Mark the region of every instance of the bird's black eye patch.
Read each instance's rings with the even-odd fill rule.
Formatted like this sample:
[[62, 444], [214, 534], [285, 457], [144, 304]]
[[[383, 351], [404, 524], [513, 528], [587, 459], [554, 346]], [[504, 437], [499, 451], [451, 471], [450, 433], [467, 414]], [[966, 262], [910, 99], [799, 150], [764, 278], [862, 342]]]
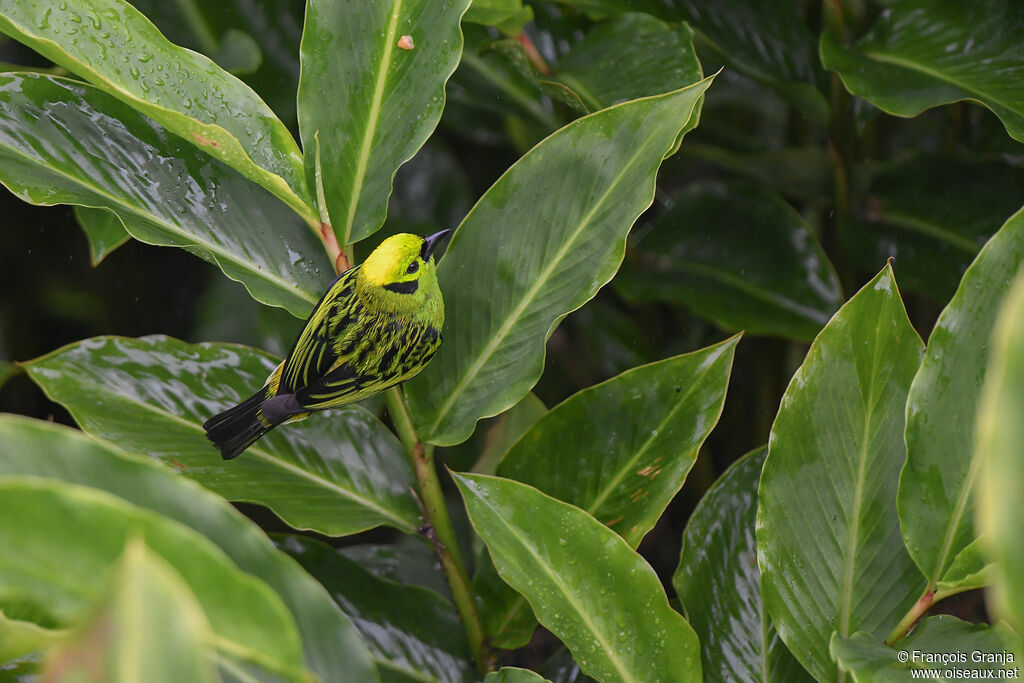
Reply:
[[388, 284], [383, 285], [384, 289], [397, 293], [404, 294], [412, 294], [416, 292], [419, 284], [418, 280], [411, 280], [409, 281], [388, 283]]
[[406, 270], [406, 273], [411, 274], [416, 273], [419, 268], [419, 261], [415, 260], [410, 263]]

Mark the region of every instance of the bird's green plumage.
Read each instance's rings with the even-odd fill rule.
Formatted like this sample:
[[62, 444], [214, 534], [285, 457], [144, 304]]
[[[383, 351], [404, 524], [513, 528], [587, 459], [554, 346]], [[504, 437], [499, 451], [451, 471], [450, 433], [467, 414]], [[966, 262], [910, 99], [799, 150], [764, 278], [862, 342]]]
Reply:
[[402, 233], [388, 238], [360, 265], [345, 272], [335, 280], [313, 310], [287, 356], [262, 389], [246, 401], [211, 418], [204, 425], [208, 436], [227, 458], [234, 457], [270, 429], [287, 420], [309, 412], [354, 403], [418, 374], [440, 347], [444, 312], [432, 251], [442, 233], [426, 238]]

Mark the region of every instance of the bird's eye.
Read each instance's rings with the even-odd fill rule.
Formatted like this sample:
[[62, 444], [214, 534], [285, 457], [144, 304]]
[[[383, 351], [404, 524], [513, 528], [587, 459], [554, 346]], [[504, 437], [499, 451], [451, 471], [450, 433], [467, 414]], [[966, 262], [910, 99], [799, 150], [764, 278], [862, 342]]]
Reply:
[[410, 274], [417, 272], [419, 265], [418, 261], [415, 260], [411, 263], [410, 263], [406, 270], [407, 273]]

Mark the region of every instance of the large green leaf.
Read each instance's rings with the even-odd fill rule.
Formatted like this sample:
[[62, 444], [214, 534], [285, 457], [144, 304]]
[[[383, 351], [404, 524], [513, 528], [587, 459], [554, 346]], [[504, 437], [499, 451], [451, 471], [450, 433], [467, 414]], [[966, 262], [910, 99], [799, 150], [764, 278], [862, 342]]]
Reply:
[[767, 449], [760, 448], [745, 455], [728, 469], [705, 495], [691, 516], [684, 531], [679, 565], [673, 577], [673, 583], [688, 619], [700, 638], [705, 676], [713, 680], [732, 681], [756, 680], [786, 683], [810, 678], [779, 638], [762, 604], [760, 573], [757, 566], [755, 532], [758, 483]]
[[261, 529], [240, 514], [222, 498], [146, 458], [129, 456], [76, 430], [19, 416], [0, 415], [0, 475], [25, 475], [55, 479], [103, 490], [190, 527], [210, 539], [243, 570], [262, 579], [277, 592], [292, 612], [301, 634], [306, 667], [324, 680], [337, 679], [340, 671], [346, 671], [351, 681], [362, 683], [375, 680], [375, 671], [368, 652], [349, 621], [318, 582], [302, 570], [296, 563], [274, 549]]
[[626, 234], [638, 215], [652, 203], [657, 170], [666, 154], [676, 150], [680, 132], [686, 129], [711, 79], [668, 94], [624, 103], [572, 122], [526, 154], [487, 191], [456, 231], [438, 273], [446, 305], [445, 344], [425, 371], [406, 384], [410, 406], [421, 437], [442, 446], [457, 443], [471, 435], [476, 420], [500, 413], [518, 401], [540, 377], [544, 361], [544, 342], [564, 315], [584, 304], [613, 276], [622, 260]]
[[182, 525], [98, 490], [32, 477], [0, 477], [0, 605], [11, 600], [39, 606], [60, 623], [70, 624], [95, 593], [95, 581], [115, 563], [129, 539], [139, 538], [181, 575], [200, 603], [214, 631], [219, 651], [294, 679], [301, 669], [301, 647], [295, 623], [281, 599], [263, 582], [240, 571], [227, 556], [203, 536]]
[[822, 36], [821, 57], [826, 68], [837, 71], [849, 90], [889, 113], [906, 117], [916, 116], [928, 108], [967, 99], [981, 103], [993, 111], [1002, 121], [1008, 133], [1018, 140], [1024, 141], [1024, 44], [1018, 38], [1024, 30], [1024, 5], [1014, 0], [994, 0], [978, 3], [937, 0], [892, 0], [868, 33], [854, 45], [846, 46], [829, 33]]
[[316, 414], [302, 422], [279, 427], [234, 461], [224, 461], [204, 436], [202, 422], [219, 411], [237, 403], [261, 387], [279, 360], [244, 346], [209, 344], [192, 345], [164, 337], [140, 338], [99, 337], [71, 345], [25, 364], [28, 373], [52, 399], [65, 406], [86, 432], [110, 440], [125, 449], [158, 459], [230, 500], [259, 503], [270, 508], [290, 525], [332, 535], [349, 534], [383, 524], [413, 532], [418, 525], [419, 511], [408, 490], [415, 479], [398, 441], [374, 416], [357, 406]]
[[655, 571], [619, 536], [584, 512], [516, 481], [482, 475], [455, 474], [455, 479], [464, 497], [472, 523], [488, 547], [495, 564], [504, 579], [526, 596], [541, 622], [568, 646], [583, 671], [599, 680], [646, 683], [701, 680], [699, 642], [690, 625], [670, 607]]
[[905, 401], [924, 346], [908, 320], [889, 265], [845, 304], [815, 340], [785, 393], [771, 432], [769, 449], [758, 491], [757, 544], [764, 603], [783, 641], [804, 667], [818, 680], [842, 678], [828, 652], [833, 630], [845, 637], [861, 630], [881, 639], [914, 603], [924, 583], [902, 542], [896, 508], [897, 477], [907, 453], [903, 438]]
[[[544, 415], [518, 438], [498, 465], [497, 475], [530, 485], [559, 500], [573, 504], [613, 529], [635, 548], [655, 524], [683, 484], [705, 439], [716, 425], [723, 406], [738, 336], [705, 349], [639, 367], [574, 395]], [[502, 582], [486, 559], [473, 577], [489, 636], [497, 647], [512, 648], [524, 645], [536, 625], [524, 598]]]
[[923, 292], [943, 304], [953, 296], [965, 270], [988, 239], [1006, 219], [1024, 204], [1024, 169], [1003, 159], [975, 159], [936, 154], [918, 154], [885, 166], [872, 178], [865, 210], [853, 222], [840, 224], [844, 248], [859, 267], [873, 269], [882, 260], [893, 257], [900, 272], [903, 289]]
[[211, 655], [214, 651], [216, 638], [200, 605], [179, 574], [158, 555], [148, 550], [138, 539], [129, 542], [123, 557], [114, 569], [106, 587], [86, 618], [72, 633], [48, 653], [43, 680], [131, 682], [145, 680], [155, 683], [212, 682], [217, 679]]
[[333, 270], [318, 240], [290, 211], [268, 193], [166, 132], [144, 116], [97, 88], [66, 79], [26, 74], [0, 75], [0, 181], [21, 199], [40, 206], [66, 203], [105, 208], [118, 214], [131, 236], [152, 244], [182, 247], [220, 267], [228, 277], [242, 282], [256, 299], [304, 315], [317, 301]]
[[215, 3], [206, 2], [168, 3], [161, 0], [133, 0], [132, 4], [157, 26], [168, 39], [177, 44], [203, 53], [250, 85], [283, 122], [291, 126], [296, 120], [296, 96], [299, 74], [299, 50], [305, 3], [288, 1], [221, 0]]
[[327, 210], [339, 242], [343, 245], [359, 240], [376, 231], [384, 222], [394, 174], [400, 165], [412, 157], [436, 126], [444, 106], [445, 84], [459, 63], [462, 47], [460, 21], [470, 0], [399, 0], [354, 4], [340, 0], [308, 0], [301, 50], [302, 65], [298, 101], [298, 116], [303, 146], [307, 150], [306, 169], [308, 179], [314, 178], [316, 158], [313, 149], [319, 149], [319, 163], [326, 172], [322, 181]]
[[377, 577], [330, 546], [310, 538], [290, 536], [278, 539], [278, 546], [295, 558], [313, 575], [317, 577], [342, 609], [350, 616], [377, 660], [383, 681], [433, 681], [452, 683], [476, 680], [475, 669], [462, 626], [453, 604], [433, 591], [419, 586], [404, 584]]
[[1008, 635], [1005, 629], [981, 624], [972, 624], [948, 615], [938, 615], [923, 620], [907, 638], [899, 642], [897, 647], [891, 648], [862, 631], [845, 638], [837, 633], [832, 638], [830, 650], [842, 669], [849, 672], [856, 683], [900, 683], [916, 679], [909, 671], [935, 671], [935, 678], [984, 678], [992, 674], [997, 678], [1003, 676], [998, 672], [1005, 668], [992, 656], [1006, 656]]
[[92, 208], [81, 206], [74, 206], [74, 215], [86, 236], [89, 243], [91, 261], [94, 266], [98, 265], [106, 256], [128, 241], [130, 237], [119, 217], [110, 210]]
[[578, 95], [591, 112], [625, 101], [675, 90], [700, 80], [703, 74], [692, 45], [692, 31], [684, 22], [672, 27], [650, 15], [632, 13], [596, 26], [558, 62], [557, 77]]
[[[1012, 281], [1024, 260], [1024, 210], [1013, 216], [987, 244], [964, 275], [958, 291], [939, 318], [929, 338], [925, 359], [915, 378], [908, 398], [906, 431], [907, 459], [901, 474], [897, 502], [903, 535], [908, 551], [928, 581], [927, 591], [933, 591], [952, 567], [958, 555], [977, 538], [973, 522], [974, 498], [972, 494], [978, 469], [974, 457], [975, 413], [963, 407], [977, 405], [989, 360], [989, 342], [999, 309]], [[960, 582], [956, 590], [965, 590], [978, 586]], [[971, 555], [981, 564], [984, 560], [975, 552]], [[976, 573], [984, 564], [974, 567]]]
[[638, 367], [574, 395], [545, 414], [513, 444], [497, 468], [497, 475], [530, 485], [555, 498], [579, 507], [620, 534], [634, 549], [655, 524], [682, 485], [704, 441], [716, 425], [723, 406], [738, 336], [701, 350]]
[[26, 0], [4, 4], [0, 14], [0, 29], [57, 64], [85, 78], [215, 158], [225, 162], [284, 201], [313, 225], [316, 216], [304, 178], [302, 155], [288, 130], [253, 90], [205, 56], [170, 43], [144, 15], [124, 0], [79, 0], [55, 4], [47, 0]]
[[[1019, 274], [1000, 311], [992, 341], [993, 349], [978, 412], [978, 437], [976, 458], [980, 460], [981, 472], [977, 482], [978, 510], [978, 526], [986, 540], [986, 552], [996, 563], [996, 574], [993, 611], [1009, 621], [1020, 633], [1024, 627], [1024, 545], [1020, 541], [1024, 532], [1024, 499], [1020, 494], [1024, 481], [1024, 422], [1020, 419], [1024, 406], [1024, 275]], [[1024, 644], [1018, 640], [1018, 656], [1024, 656]]]
[[730, 330], [742, 329], [754, 334], [769, 334], [811, 340], [839, 307], [842, 297], [836, 273], [811, 230], [800, 214], [774, 193], [750, 182], [728, 185], [717, 183], [697, 183], [689, 186], [672, 200], [671, 208], [660, 216], [652, 232], [643, 238], [617, 283], [627, 297], [640, 301], [664, 300], [684, 304]]

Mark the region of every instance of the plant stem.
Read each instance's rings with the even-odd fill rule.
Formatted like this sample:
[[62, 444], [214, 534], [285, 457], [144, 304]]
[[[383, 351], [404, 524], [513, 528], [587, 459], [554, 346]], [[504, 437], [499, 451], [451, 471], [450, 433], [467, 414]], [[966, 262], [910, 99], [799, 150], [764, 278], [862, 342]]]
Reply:
[[903, 637], [934, 603], [936, 597], [936, 593], [932, 591], [926, 591], [915, 604], [901, 620], [885, 640], [885, 644], [891, 647], [896, 642]]
[[415, 430], [403, 395], [398, 387], [393, 387], [385, 393], [388, 409], [399, 437], [403, 444], [412, 463], [417, 478], [422, 505], [428, 524], [425, 533], [437, 552], [451, 588], [454, 601], [464, 625], [468, 641], [481, 675], [493, 668], [493, 658], [484, 641], [484, 631], [481, 618], [476, 606], [469, 579], [448, 512], [434, 462], [434, 445], [421, 443]]

